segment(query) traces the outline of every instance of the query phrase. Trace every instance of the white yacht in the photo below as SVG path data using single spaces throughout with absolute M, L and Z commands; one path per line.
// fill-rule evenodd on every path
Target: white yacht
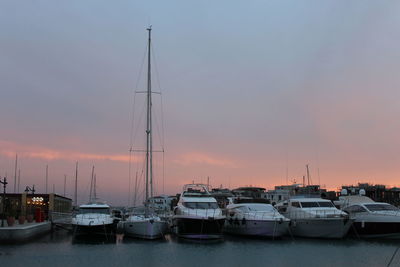
M 101 203 L 90 203 L 88 204 L 80 205 L 78 212 L 72 219 L 72 225 L 74 229 L 74 234 L 78 235 L 83 234 L 102 234 L 109 235 L 114 231 L 116 224 L 109 205 Z
M 145 185 L 146 191 L 145 200 L 145 204 L 143 212 L 133 212 L 127 219 L 124 225 L 125 233 L 128 236 L 137 237 L 147 239 L 154 239 L 163 237 L 168 229 L 168 222 L 160 217 L 154 210 L 154 206 L 150 205 L 149 199 L 153 197 L 153 150 L 152 146 L 153 142 L 152 133 L 152 94 L 154 93 L 151 88 L 151 26 L 147 28 L 148 34 L 148 45 L 147 50 L 148 68 L 147 77 L 146 104 L 147 108 L 146 117 L 146 127 L 145 131 L 146 137 L 145 176 Z
M 222 213 L 222 211 L 219 207 L 216 200 L 209 192 L 206 185 L 202 184 L 189 184 L 184 186 L 184 187 L 177 205 L 174 210 L 174 214 L 172 217 L 172 231 L 180 237 L 198 239 L 218 239 L 222 238 L 222 230 L 224 225 L 225 217 Z
M 365 196 L 365 192 L 362 188 L 359 195 L 347 195 L 347 190 L 344 189 L 337 203 L 343 211 L 347 212 L 354 221 L 351 231 L 352 234 L 363 237 L 367 237 L 400 238 L 400 209 L 390 204 L 382 202 L 376 202 Z
M 291 220 L 289 230 L 295 236 L 317 238 L 343 238 L 348 233 L 353 221 L 346 213 L 336 208 L 330 200 L 318 198 L 291 198 L 282 202 L 281 202 L 276 205 L 280 213 Z
M 260 203 L 242 203 L 240 204 L 229 204 L 227 207 L 226 219 L 224 228 L 224 232 L 231 234 L 265 237 L 272 237 L 270 238 L 280 237 L 288 232 L 288 229 L 290 220 L 281 215 L 272 205 Z
M 128 236 L 146 239 L 155 239 L 164 237 L 164 236 L 168 230 L 168 222 L 155 213 L 153 210 L 147 207 L 135 208 L 124 223 L 125 234 Z
M 109 205 L 97 201 L 96 188 L 96 175 L 94 172 L 94 165 L 92 171 L 90 187 L 89 202 L 88 204 L 80 205 L 78 211 L 71 221 L 74 231 L 74 235 L 89 234 L 105 234 L 107 238 L 109 234 L 115 233 L 114 232 L 119 219 L 115 218 Z

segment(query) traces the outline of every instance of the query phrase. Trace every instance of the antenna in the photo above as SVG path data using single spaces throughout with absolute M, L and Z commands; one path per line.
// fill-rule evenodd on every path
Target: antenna
M 286 185 L 288 185 L 288 179 L 289 173 L 288 158 L 288 152 L 286 152 Z
M 131 204 L 131 165 L 130 167 L 131 163 L 129 158 L 129 177 L 128 192 L 128 208 Z M 131 155 L 131 152 L 130 153 Z
M 320 178 L 320 170 L 318 166 L 317 170 L 318 178 L 318 184 L 321 185 Z
M 76 162 L 75 177 L 75 190 L 74 194 L 75 206 L 77 206 L 77 193 L 78 177 L 78 162 Z
M 65 198 L 66 194 L 66 181 L 67 175 L 64 175 L 64 186 L 63 195 Z
M 18 180 L 17 191 L 19 194 L 20 186 L 20 177 L 21 171 L 19 168 L 18 173 Z
M 136 206 L 137 196 L 137 186 L 138 176 L 138 172 L 136 171 L 135 183 L 134 198 L 134 207 Z
M 45 185 L 45 192 L 47 195 L 48 191 L 48 165 L 46 165 L 46 170 Z
M 96 174 L 94 174 L 94 198 L 95 202 L 97 198 L 96 189 L 96 182 L 97 178 L 96 180 Z
M 94 164 L 92 168 L 91 178 L 90 189 L 89 198 L 89 202 L 92 202 L 92 194 L 93 190 L 94 174 Z
M 17 181 L 17 169 L 18 155 L 16 154 L 15 162 L 15 166 L 14 179 L 14 193 L 16 193 Z
M 164 140 L 163 142 L 163 146 L 162 161 L 162 191 L 164 195 L 165 193 L 165 163 L 164 165 L 165 161 L 164 148 Z

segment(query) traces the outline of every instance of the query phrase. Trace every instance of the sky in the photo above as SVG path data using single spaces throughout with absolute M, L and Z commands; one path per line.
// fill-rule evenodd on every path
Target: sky
M 400 186 L 400 138 L 400 89 L 400 15 L 400 2 L 363 0 L 291 1 L 133 1 L 73 0 L 69 1 L 31 0 L 15 1 L 1 0 L 0 9 L 0 176 L 7 176 L 10 183 L 8 190 L 13 191 L 15 154 L 18 154 L 18 167 L 21 171 L 20 191 L 34 184 L 38 192 L 44 192 L 46 164 L 49 169 L 48 191 L 63 194 L 64 174 L 67 178 L 66 196 L 73 197 L 75 162 L 79 162 L 78 203 L 88 201 L 91 170 L 95 165 L 98 197 L 114 205 L 132 204 L 135 180 L 138 175 L 137 197 L 143 197 L 142 153 L 128 154 L 132 139 L 135 149 L 144 149 L 143 94 L 134 93 L 145 89 L 145 66 L 143 59 L 146 52 L 147 27 L 152 24 L 153 58 L 153 90 L 163 94 L 154 94 L 154 150 L 165 150 L 164 154 L 155 152 L 154 179 L 156 194 L 178 194 L 183 185 L 192 181 L 206 183 L 208 176 L 213 187 L 261 186 L 271 190 L 276 185 L 301 182 L 306 172 L 305 165 L 309 164 L 312 182 L 334 190 L 342 185 L 363 182 Z

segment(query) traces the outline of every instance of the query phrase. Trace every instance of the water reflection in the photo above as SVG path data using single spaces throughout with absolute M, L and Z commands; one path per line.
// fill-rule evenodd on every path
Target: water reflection
M 175 235 L 169 235 L 169 240 L 172 242 L 174 242 L 182 244 L 202 244 L 206 245 L 213 244 L 220 244 L 224 242 L 225 240 L 224 238 L 216 239 L 194 239 L 179 237 Z
M 54 233 L 41 237 L 27 244 L 9 245 L 0 244 L 0 254 L 1 266 L 50 266 L 55 262 L 59 262 L 61 266 L 88 266 L 94 265 L 103 266 L 130 265 L 134 262 L 137 266 L 214 266 L 218 265 L 239 266 L 259 265 L 263 263 L 270 265 L 285 266 L 364 266 L 385 266 L 392 260 L 391 266 L 400 266 L 400 253 L 394 254 L 399 244 L 399 240 L 366 239 L 348 238 L 341 240 L 333 240 L 298 238 L 293 239 L 286 237 L 277 240 L 267 239 L 258 239 L 235 236 L 225 236 L 223 240 L 203 240 L 199 241 L 179 238 L 173 235 L 166 235 L 164 239 L 152 240 L 137 239 L 124 236 L 108 238 L 103 235 L 83 235 L 74 237 L 68 231 L 55 231 Z
M 107 235 L 97 234 L 99 235 L 93 234 L 89 234 L 91 235 L 77 235 L 72 238 L 72 244 L 87 244 L 94 245 L 111 244 L 115 244 L 116 242 L 116 236 L 114 235 Z
M 164 237 L 156 239 L 146 239 L 133 237 L 125 235 L 124 235 L 122 243 L 126 244 L 135 243 L 143 244 L 150 243 L 161 243 L 170 242 L 170 236 L 168 235 L 164 235 Z

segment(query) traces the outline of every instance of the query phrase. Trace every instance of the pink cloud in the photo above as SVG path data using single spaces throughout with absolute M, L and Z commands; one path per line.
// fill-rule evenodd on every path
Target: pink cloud
M 182 155 L 177 159 L 173 160 L 176 164 L 185 165 L 183 166 L 202 164 L 210 165 L 215 166 L 231 168 L 235 168 L 237 166 L 236 165 L 233 161 L 228 159 L 224 159 L 213 156 L 198 152 L 190 152 L 192 153 L 187 153 Z
M 125 162 L 129 162 L 129 155 L 115 154 L 103 154 L 85 153 L 74 151 L 58 151 L 56 150 L 38 146 L 30 146 L 4 141 L 0 141 L 0 154 L 9 157 L 14 157 L 17 152 L 19 157 L 43 159 L 48 160 L 57 160 L 61 159 L 66 160 L 107 160 Z M 132 161 L 138 160 L 132 156 Z

